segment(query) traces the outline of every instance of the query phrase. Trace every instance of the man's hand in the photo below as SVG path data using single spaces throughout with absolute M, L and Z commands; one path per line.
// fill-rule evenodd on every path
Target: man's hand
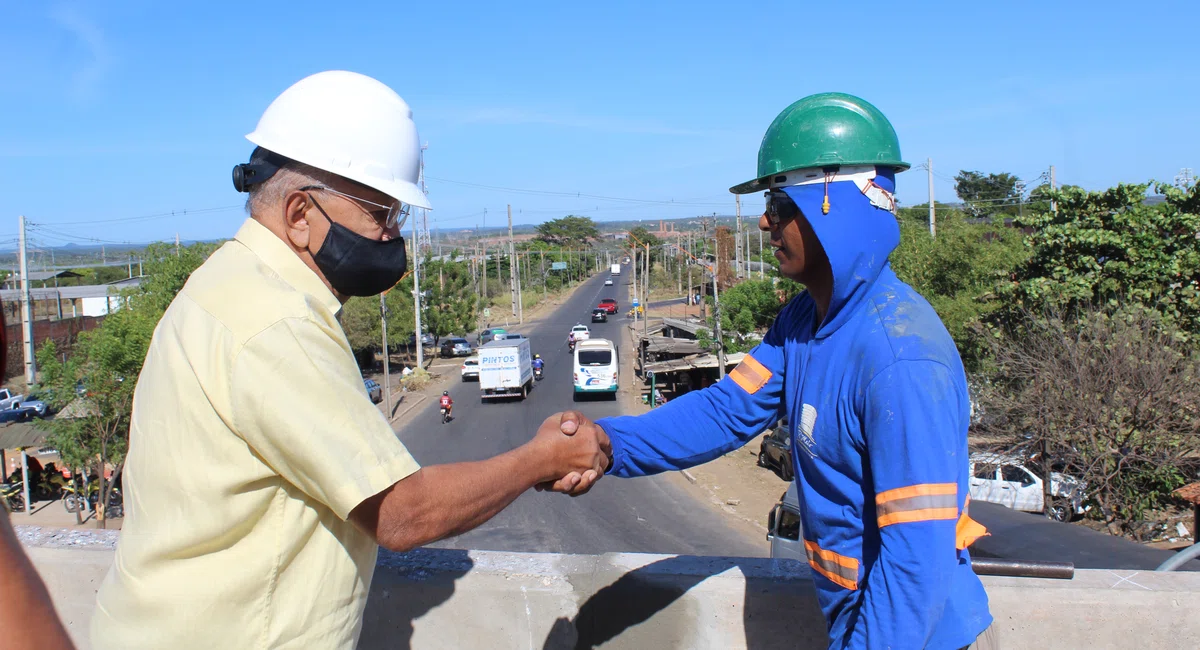
M 557 421 L 559 434 L 572 437 L 581 436 L 596 440 L 605 457 L 603 467 L 597 469 L 590 469 L 580 472 L 574 471 L 564 474 L 560 479 L 539 484 L 535 487 L 539 491 L 553 491 L 578 496 L 587 493 L 595 483 L 602 477 L 605 470 L 611 465 L 612 459 L 611 445 L 608 436 L 604 430 L 577 411 L 565 411 L 550 417 L 542 426 L 539 433 L 551 423 Z

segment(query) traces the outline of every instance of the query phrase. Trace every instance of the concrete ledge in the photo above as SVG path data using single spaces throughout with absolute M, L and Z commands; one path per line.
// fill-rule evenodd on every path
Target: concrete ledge
M 627 648 L 664 650 L 668 648 L 826 648 L 825 625 L 818 610 L 808 568 L 796 562 L 759 559 L 618 554 L 584 556 L 423 549 L 403 554 L 380 552 L 359 648 Z M 1085 569 L 1069 581 L 990 577 L 984 579 L 1004 647 L 1102 648 L 1200 648 L 1200 574 Z M 53 594 L 60 613 L 83 649 L 95 592 L 112 559 L 112 551 L 33 546 L 28 549 Z

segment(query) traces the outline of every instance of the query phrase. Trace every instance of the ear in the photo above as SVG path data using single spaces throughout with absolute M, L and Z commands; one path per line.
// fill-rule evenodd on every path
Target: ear
M 290 241 L 297 249 L 308 249 L 312 236 L 312 232 L 307 216 L 308 210 L 313 207 L 306 192 L 296 190 L 289 193 L 284 199 L 284 227 Z

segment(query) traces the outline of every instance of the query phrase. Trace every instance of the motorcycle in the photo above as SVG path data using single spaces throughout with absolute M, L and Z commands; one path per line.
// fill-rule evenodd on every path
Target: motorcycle
M 23 492 L 23 483 L 19 481 L 14 483 L 0 483 L 0 502 L 3 502 L 5 508 L 11 512 L 20 512 L 24 511 L 25 507 Z
M 442 423 L 445 424 L 449 422 L 451 418 L 450 417 L 450 409 L 446 407 L 441 407 L 440 411 L 442 418 Z
M 568 342 L 569 352 L 573 353 L 575 348 L 576 342 L 574 341 L 570 341 Z
M 535 380 L 541 381 L 543 377 L 543 369 L 538 367 L 535 367 L 533 370 Z

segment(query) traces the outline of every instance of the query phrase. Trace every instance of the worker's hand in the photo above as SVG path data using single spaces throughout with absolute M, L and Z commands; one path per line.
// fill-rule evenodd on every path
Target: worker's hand
M 558 421 L 558 429 L 561 434 L 574 437 L 578 435 L 596 439 L 605 457 L 603 467 L 596 469 L 589 469 L 581 472 L 573 471 L 554 481 L 546 482 L 536 486 L 537 491 L 553 491 L 576 496 L 586 494 L 603 475 L 605 470 L 611 465 L 612 459 L 611 443 L 604 430 L 577 411 L 567 411 L 552 416 L 546 422 Z

